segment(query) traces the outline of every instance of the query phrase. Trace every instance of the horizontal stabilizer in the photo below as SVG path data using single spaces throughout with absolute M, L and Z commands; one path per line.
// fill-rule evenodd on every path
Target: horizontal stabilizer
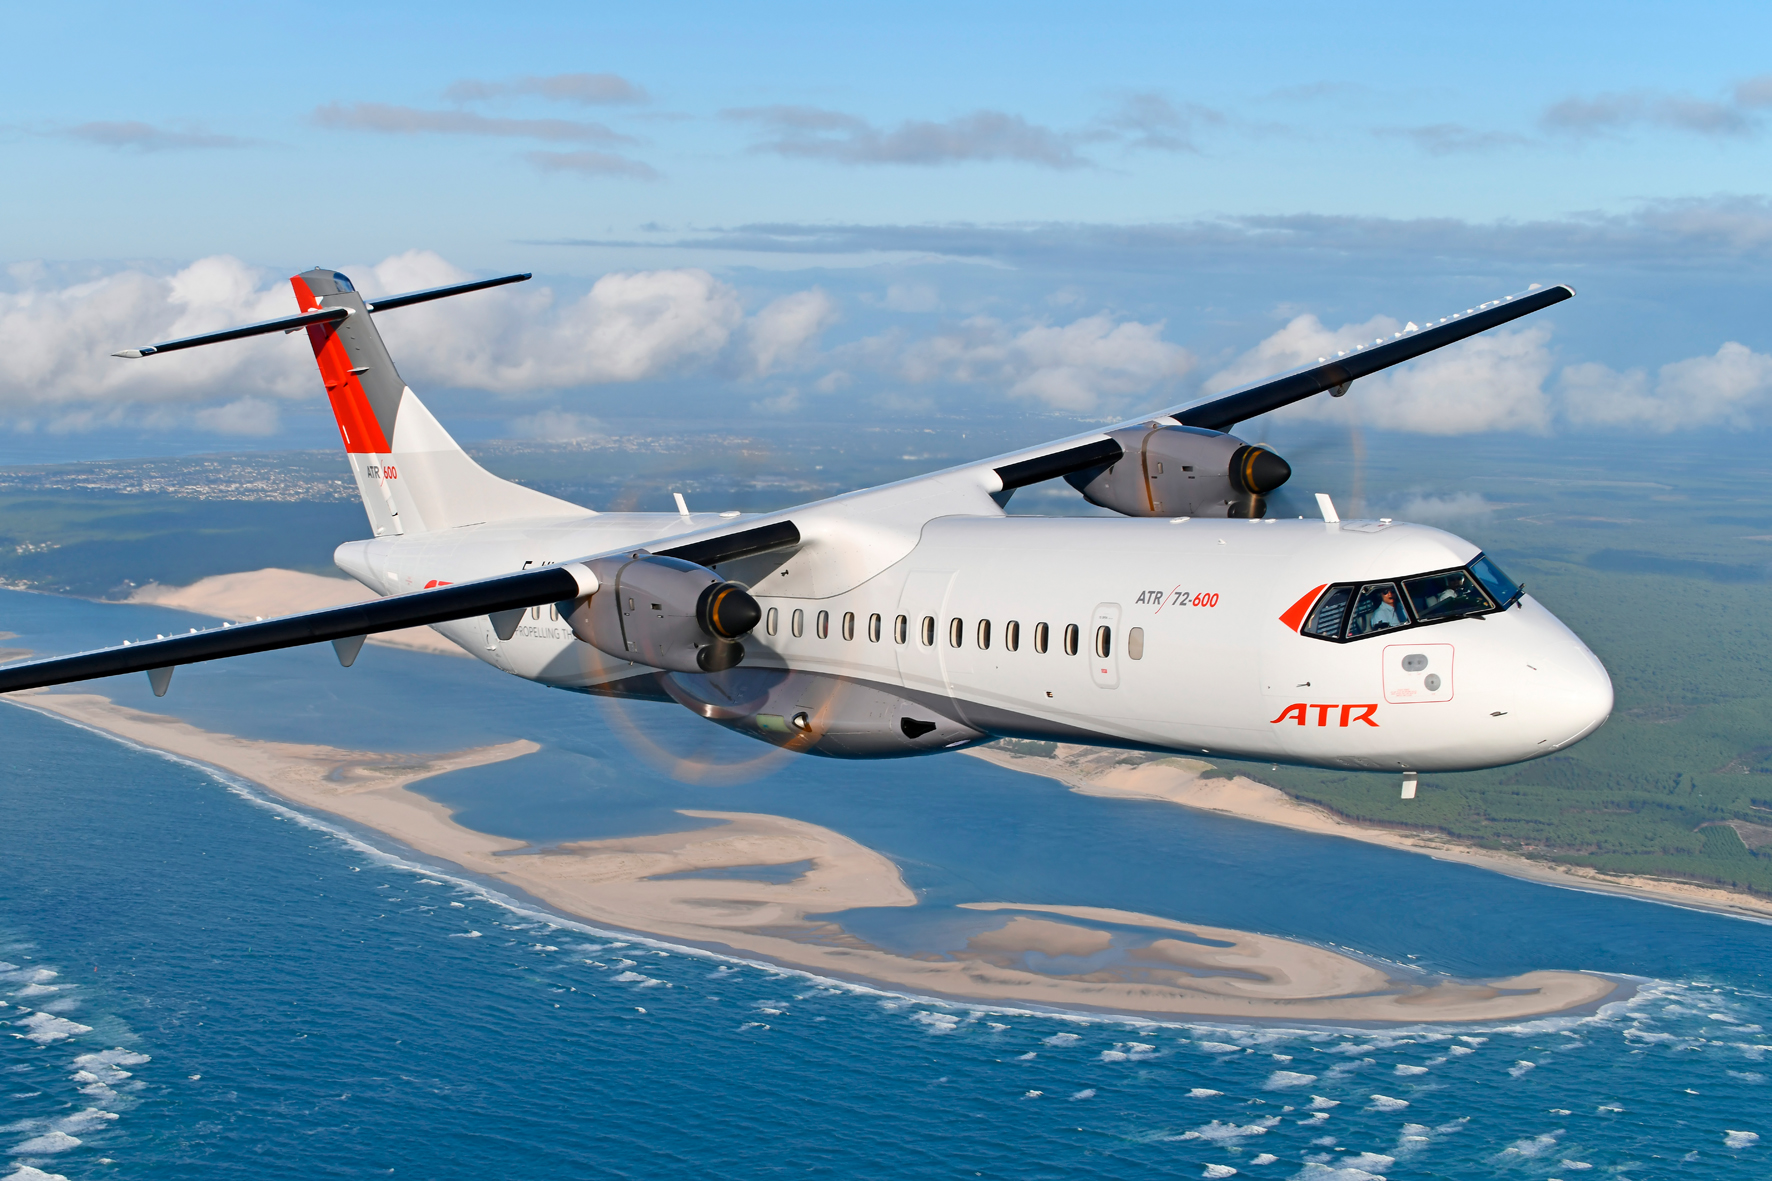
M 495 278 L 433 288 L 377 299 L 366 304 L 368 310 L 373 313 L 507 284 L 529 280 L 533 273 L 522 273 Z
M 246 325 L 221 331 L 115 352 L 113 356 L 128 359 L 136 359 L 161 353 L 281 331 L 288 333 L 315 323 L 338 323 L 353 313 L 348 307 L 334 306 L 307 311 L 298 315 Z M 378 312 L 530 279 L 531 272 L 422 290 L 380 299 L 365 305 L 369 312 Z
M 128 349 L 115 352 L 113 356 L 128 359 L 136 359 L 160 353 L 276 332 L 291 332 L 311 324 L 322 323 L 336 323 L 351 315 L 350 308 L 333 307 L 313 310 L 296 315 L 242 326 L 217 332 L 163 342 L 138 349 Z
M 169 680 L 173 666 L 328 641 L 357 640 L 366 635 L 482 615 L 491 615 L 580 598 L 596 590 L 596 577 L 585 567 L 571 564 L 545 567 L 335 608 L 204 630 L 170 638 L 0 667 L 0 693 L 142 671 Z M 164 679 L 155 679 L 156 693 L 164 693 Z M 340 658 L 356 653 L 341 645 Z

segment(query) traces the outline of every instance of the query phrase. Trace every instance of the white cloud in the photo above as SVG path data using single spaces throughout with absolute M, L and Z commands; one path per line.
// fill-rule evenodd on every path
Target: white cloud
M 1715 424 L 1749 430 L 1755 423 L 1755 414 L 1772 402 L 1772 356 L 1758 353 L 1737 342 L 1725 342 L 1714 355 L 1695 357 L 1661 366 L 1652 381 L 1645 369 L 1634 369 L 1620 373 L 1596 362 L 1570 366 L 1563 371 L 1561 384 L 1566 416 L 1575 425 L 1630 427 L 1640 426 L 1663 432 Z
M 407 380 L 418 384 L 518 393 L 661 377 L 712 364 L 724 354 L 745 318 L 737 291 L 699 269 L 606 274 L 577 300 L 559 301 L 550 287 L 511 288 L 496 298 L 475 296 L 423 305 L 377 321 Z M 457 281 L 468 277 L 434 253 L 415 251 L 383 262 L 359 283 L 359 288 L 393 292 Z
M 1481 494 L 1470 492 L 1455 492 L 1443 495 L 1418 493 L 1408 495 L 1396 510 L 1386 514 L 1402 520 L 1434 525 L 1487 520 L 1493 517 L 1494 507 Z
M 60 288 L 46 285 L 41 272 L 14 271 L 24 282 L 20 291 L 0 294 L 0 417 L 21 424 L 80 429 L 110 420 L 121 407 L 315 396 L 311 355 L 277 335 L 135 361 L 113 358 L 114 351 L 293 313 L 295 301 L 286 286 L 269 284 L 270 275 L 227 255 L 202 259 L 166 278 L 129 270 Z
M 605 433 L 604 427 L 596 418 L 555 409 L 549 409 L 511 420 L 510 429 L 513 436 L 519 438 L 529 438 L 554 442 L 574 441 L 601 436 Z
M 199 428 L 212 433 L 227 435 L 265 437 L 276 434 L 280 428 L 280 414 L 276 404 L 259 398 L 248 397 L 226 404 L 199 410 L 194 417 Z
M 296 305 L 285 276 L 217 255 L 162 277 L 130 269 L 58 287 L 48 268 L 26 264 L 8 268 L 18 290 L 0 293 L 0 421 L 19 429 L 76 431 L 150 421 L 164 428 L 190 422 L 208 432 L 242 435 L 275 434 L 278 402 L 323 397 L 306 341 L 277 334 L 135 360 L 113 358 L 115 351 L 294 313 Z M 403 309 L 375 319 L 406 379 L 419 388 L 452 387 L 518 394 L 710 371 L 730 375 L 769 372 L 804 360 L 836 313 L 835 301 L 819 289 L 784 295 L 748 319 L 737 291 L 702 270 L 687 269 L 607 274 L 576 299 L 536 283 Z M 377 263 L 342 268 L 370 298 L 472 278 L 433 252 L 411 251 Z
M 1552 418 L 1552 403 L 1543 388 L 1553 366 L 1547 328 L 1497 329 L 1430 354 L 1408 364 L 1356 381 L 1349 394 L 1363 422 L 1385 429 L 1440 435 L 1456 435 L 1497 430 L 1548 431 Z M 1204 383 L 1204 392 L 1214 393 L 1256 381 L 1353 347 L 1389 338 L 1403 326 L 1387 316 L 1329 331 L 1314 314 L 1300 315 Z M 1345 412 L 1334 399 L 1316 396 L 1276 413 L 1291 418 L 1334 418 Z
M 882 337 L 868 343 L 877 353 L 898 351 L 895 368 L 906 380 L 919 383 L 941 380 L 1003 386 L 1011 396 L 1031 399 L 1057 410 L 1088 412 L 1113 407 L 1185 375 L 1196 362 L 1190 351 L 1162 339 L 1163 323 L 1118 322 L 1103 312 L 1062 326 L 1040 325 L 1018 331 L 991 317 L 974 317 L 951 329 L 897 351 L 895 338 Z
M 837 320 L 837 304 L 823 289 L 813 288 L 776 299 L 755 314 L 748 326 L 749 345 L 757 375 L 766 375 L 798 359 L 816 339 L 820 333 Z

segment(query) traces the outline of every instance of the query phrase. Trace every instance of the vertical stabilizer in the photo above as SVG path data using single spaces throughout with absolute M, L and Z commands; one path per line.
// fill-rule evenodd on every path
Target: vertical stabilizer
M 435 531 L 484 522 L 587 515 L 590 510 L 493 476 L 466 454 L 400 377 L 363 300 L 344 274 L 319 267 L 290 279 L 301 311 L 343 307 L 351 313 L 342 320 L 308 324 L 306 328 L 370 522 L 377 536 Z

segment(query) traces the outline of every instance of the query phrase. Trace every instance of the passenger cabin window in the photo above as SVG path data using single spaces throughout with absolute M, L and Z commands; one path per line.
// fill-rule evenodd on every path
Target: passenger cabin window
M 853 641 L 855 634 L 855 622 L 856 618 L 854 612 L 845 612 L 842 623 L 842 635 L 844 640 Z
M 1470 574 L 1462 569 L 1405 580 L 1403 584 L 1414 616 L 1422 622 L 1453 618 L 1491 610 L 1493 605 Z
M 1126 651 L 1129 660 L 1141 660 L 1144 654 L 1144 630 L 1140 627 L 1132 627 L 1127 634 Z
M 829 628 L 830 618 L 828 610 L 822 610 L 817 613 L 816 626 L 816 634 L 819 639 L 826 639 L 829 635 Z
M 1097 627 L 1095 632 L 1094 647 L 1095 655 L 1102 660 L 1111 657 L 1112 647 L 1112 637 L 1111 628 L 1105 625 Z
M 1301 628 L 1299 634 L 1334 641 L 1351 641 L 1398 629 L 1435 624 L 1504 610 L 1519 599 L 1524 590 L 1481 554 L 1468 566 L 1367 583 L 1331 585 L 1322 595 Z
M 1064 651 L 1066 655 L 1073 656 L 1078 655 L 1080 633 L 1078 625 L 1072 624 L 1066 626 L 1064 633 Z
M 1034 634 L 1034 649 L 1036 653 L 1043 654 L 1047 652 L 1049 647 L 1049 625 L 1044 622 L 1040 622 L 1035 625 Z
M 777 608 L 771 607 L 768 611 L 766 617 L 766 633 L 772 636 L 777 634 L 779 622 L 779 613 Z
M 921 628 L 921 638 L 923 646 L 929 647 L 935 645 L 935 638 L 936 622 L 933 616 L 925 616 L 922 621 Z
M 961 647 L 963 642 L 964 630 L 963 620 L 957 617 L 950 620 L 949 631 L 949 641 L 950 647 L 957 648 Z
M 801 637 L 804 633 L 804 611 L 801 609 L 795 609 L 792 614 L 791 619 L 791 630 L 794 637 Z
M 976 642 L 979 649 L 984 650 L 989 649 L 991 645 L 991 637 L 992 628 L 989 620 L 982 619 L 977 623 L 976 634 Z
M 882 616 L 878 613 L 872 613 L 869 618 L 868 627 L 868 638 L 870 642 L 880 642 L 882 634 Z
M 898 615 L 895 620 L 894 637 L 896 643 L 902 645 L 906 643 L 908 638 L 908 618 L 904 615 Z
M 1385 582 L 1363 585 L 1356 596 L 1350 617 L 1347 634 L 1350 639 L 1383 630 L 1405 626 L 1410 622 L 1402 605 L 1395 583 Z
M 1004 645 L 1007 650 L 1012 652 L 1019 650 L 1020 640 L 1020 625 L 1018 621 L 1011 620 L 1006 623 L 1004 633 Z

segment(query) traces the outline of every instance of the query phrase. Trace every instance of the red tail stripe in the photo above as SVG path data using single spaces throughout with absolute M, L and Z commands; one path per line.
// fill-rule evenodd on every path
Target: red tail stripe
M 357 454 L 387 454 L 391 449 L 357 376 L 351 373 L 350 359 L 332 324 L 308 325 L 308 334 L 347 453 Z M 318 306 L 318 301 L 306 283 L 298 276 L 290 279 L 300 310 L 306 311 Z

